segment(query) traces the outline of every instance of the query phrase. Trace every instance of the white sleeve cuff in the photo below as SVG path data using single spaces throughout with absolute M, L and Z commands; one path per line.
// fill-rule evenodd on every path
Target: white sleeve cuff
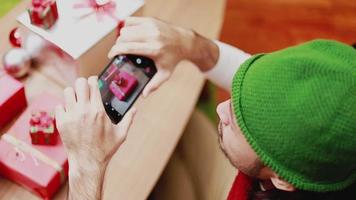
M 252 56 L 250 54 L 246 53 L 239 49 L 230 45 L 218 41 L 214 41 L 217 45 L 219 49 L 219 56 L 218 60 L 216 64 L 213 68 L 208 71 L 204 73 L 208 79 L 218 86 L 230 92 L 232 83 L 232 80 L 235 73 L 243 62 Z

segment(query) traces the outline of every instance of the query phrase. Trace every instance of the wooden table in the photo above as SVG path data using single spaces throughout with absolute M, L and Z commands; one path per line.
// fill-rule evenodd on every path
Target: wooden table
M 187 62 L 182 62 L 177 68 L 170 80 L 156 92 L 146 99 L 139 98 L 136 104 L 138 111 L 135 121 L 124 144 L 114 156 L 107 170 L 104 195 L 105 199 L 146 199 L 162 172 L 183 132 L 198 99 L 204 82 L 204 78 L 197 68 Z M 178 25 L 195 30 L 210 38 L 218 38 L 224 14 L 225 0 L 217 0 L 146 0 L 146 5 L 135 15 L 142 16 L 153 16 Z M 34 97 L 43 91 L 49 91 L 58 95 L 62 95 L 63 87 L 44 75 L 39 70 L 33 69 L 29 77 L 22 80 L 25 84 L 29 104 Z M 15 17 L 24 11 L 30 0 L 25 0 L 0 20 L 0 57 L 9 47 L 7 40 L 9 31 L 16 26 Z M 38 198 L 26 190 L 1 177 L 0 180 L 0 199 L 24 199 L 29 200 Z M 54 199 L 64 199 L 68 187 L 62 187 Z M 0 133 L 7 132 L 5 127 Z

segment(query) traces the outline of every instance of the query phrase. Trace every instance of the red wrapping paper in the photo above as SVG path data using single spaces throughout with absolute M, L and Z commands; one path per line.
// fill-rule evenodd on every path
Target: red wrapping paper
M 67 156 L 60 138 L 55 145 L 48 146 L 46 145 L 32 145 L 29 131 L 29 118 L 30 120 L 32 110 L 43 110 L 49 112 L 53 111 L 54 107 L 62 102 L 61 100 L 54 96 L 44 93 L 36 99 L 29 106 L 16 122 L 5 135 L 15 138 L 31 148 L 34 152 L 24 150 L 23 145 L 19 148 L 8 141 L 4 135 L 1 137 L 0 144 L 0 173 L 9 179 L 23 186 L 44 199 L 51 199 L 55 193 L 66 180 L 68 173 L 68 163 Z M 50 160 L 52 163 L 49 162 L 37 155 L 38 153 Z M 53 162 L 61 168 L 59 169 L 53 166 Z
M 2 74 L 1 76 L 0 74 L 0 128 L 2 128 L 18 114 L 22 111 L 23 111 L 27 104 L 25 94 L 24 85 L 10 76 L 6 74 Z

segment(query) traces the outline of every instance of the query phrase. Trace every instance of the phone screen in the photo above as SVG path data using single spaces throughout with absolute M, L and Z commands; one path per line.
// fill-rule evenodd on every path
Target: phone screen
M 139 56 L 129 55 L 119 55 L 114 58 L 109 64 L 99 77 L 98 83 L 102 99 L 106 112 L 110 118 L 113 123 L 117 124 L 123 117 L 141 93 L 145 86 L 147 84 L 157 71 L 153 61 L 147 58 Z

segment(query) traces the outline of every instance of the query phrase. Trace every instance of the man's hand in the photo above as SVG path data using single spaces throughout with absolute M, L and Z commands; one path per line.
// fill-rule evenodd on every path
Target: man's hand
M 69 199 L 100 199 L 102 195 L 101 191 L 106 167 L 113 155 L 124 141 L 135 114 L 135 109 L 133 109 L 125 115 L 124 119 L 117 125 L 112 124 L 106 113 L 102 103 L 97 77 L 90 77 L 89 79 L 79 78 L 75 83 L 75 88 L 68 87 L 64 91 L 65 106 L 56 106 L 56 124 L 68 155 L 70 169 L 69 174 Z
M 216 44 L 212 41 L 190 30 L 175 26 L 153 18 L 130 17 L 125 20 L 124 27 L 120 30 L 120 35 L 115 44 L 109 52 L 110 59 L 116 55 L 125 54 L 133 54 L 145 56 L 151 58 L 155 62 L 158 72 L 147 85 L 143 91 L 143 96 L 146 97 L 164 83 L 171 75 L 178 63 L 183 60 L 188 60 L 196 64 L 201 71 L 207 71 L 214 67 L 218 59 L 219 54 L 219 50 Z
M 119 37 L 109 53 L 110 58 L 120 54 L 134 54 L 148 57 L 154 60 L 157 67 L 157 73 L 152 80 L 148 83 L 143 92 L 143 96 L 145 97 L 150 93 L 155 90 L 170 77 L 175 67 L 181 60 L 188 59 L 189 54 L 193 44 L 194 34 L 192 31 L 177 27 L 155 19 L 151 18 L 130 17 L 125 20 L 125 26 L 121 29 Z

